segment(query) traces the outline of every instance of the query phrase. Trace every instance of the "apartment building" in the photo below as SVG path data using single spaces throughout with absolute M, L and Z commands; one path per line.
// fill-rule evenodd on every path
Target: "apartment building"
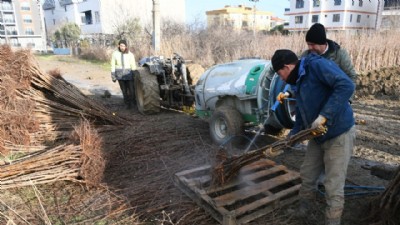
M 323 23 L 327 30 L 360 30 L 379 29 L 383 7 L 384 0 L 328 0 L 290 0 L 290 9 L 285 11 L 285 16 L 289 16 L 289 24 L 284 27 L 290 31 L 303 31 L 308 29 L 313 23 Z
M 380 30 L 392 30 L 397 29 L 395 30 L 400 30 L 400 0 L 385 0 L 384 7 L 382 13 L 382 17 Z
M 1 0 L 0 3 L 1 6 L 0 11 L 0 44 L 8 44 L 14 47 L 30 48 L 34 50 L 45 50 L 46 44 L 44 40 L 45 34 L 43 19 L 40 6 L 40 2 L 36 0 Z
M 153 1 L 149 0 L 45 0 L 43 6 L 46 28 L 48 33 L 51 34 L 66 23 L 75 23 L 80 26 L 83 35 L 100 34 L 113 34 L 116 27 L 125 21 L 130 18 L 139 18 L 142 27 L 151 27 L 153 5 Z M 172 20 L 181 23 L 185 23 L 185 0 L 170 0 L 166 1 L 160 1 L 160 12 L 162 20 Z
M 282 22 L 274 16 L 272 12 L 263 11 L 259 11 L 254 8 L 243 5 L 233 6 L 227 5 L 222 9 L 213 10 L 209 11 L 206 11 L 207 21 L 207 26 L 229 26 L 237 30 L 246 30 L 265 31 L 269 31 L 275 24 Z

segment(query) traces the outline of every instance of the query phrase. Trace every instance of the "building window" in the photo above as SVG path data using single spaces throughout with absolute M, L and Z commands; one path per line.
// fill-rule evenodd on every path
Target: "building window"
M 357 15 L 357 23 L 360 23 L 361 21 L 361 15 Z
M 352 0 L 352 6 L 354 6 L 355 2 L 354 4 L 354 0 Z
M 317 23 L 318 22 L 319 16 L 317 15 L 312 15 L 312 23 Z
M 25 30 L 25 34 L 28 35 L 34 35 L 34 30 L 33 32 L 32 28 L 28 28 Z
M 57 24 L 56 23 L 56 20 L 54 18 L 53 20 L 53 25 Z
M 296 8 L 304 8 L 304 0 L 296 0 Z
M 303 22 L 303 16 L 295 16 L 295 24 L 302 24 Z
M 29 2 L 22 2 L 21 5 L 21 10 L 24 11 L 30 11 L 30 6 Z
M 334 5 L 341 5 L 341 0 L 334 0 Z
M 26 23 L 32 23 L 32 19 L 30 15 L 25 15 L 23 18 L 23 22 Z
M 359 0 L 359 6 L 362 7 L 363 5 L 363 0 Z
M 54 15 L 54 10 L 50 11 L 52 12 L 52 15 Z
M 64 6 L 65 12 L 67 12 L 67 6 L 66 5 Z
M 18 35 L 18 33 L 15 27 L 7 27 L 5 28 L 6 30 L 6 34 L 9 35 Z
M 320 0 L 313 0 L 313 7 L 319 7 L 320 5 Z
M 335 22 L 339 22 L 340 20 L 340 14 L 333 14 L 333 20 L 331 21 Z
M 95 21 L 96 23 L 100 23 L 100 18 L 99 11 L 95 11 Z
M 352 22 L 352 19 L 353 15 L 351 13 L 350 15 L 350 22 Z

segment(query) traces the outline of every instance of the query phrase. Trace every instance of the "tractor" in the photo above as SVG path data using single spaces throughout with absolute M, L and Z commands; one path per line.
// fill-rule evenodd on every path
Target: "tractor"
M 262 131 L 268 134 L 278 135 L 286 128 L 292 128 L 295 120 L 295 103 L 294 99 L 286 99 L 283 104 L 279 104 L 276 100 L 277 95 L 283 91 L 290 91 L 290 87 L 273 71 L 270 60 L 256 59 L 251 58 L 249 59 L 243 59 L 223 64 L 215 65 L 204 72 L 199 79 L 195 87 L 195 111 L 198 116 L 209 121 L 209 128 L 211 137 L 216 144 L 224 144 L 232 138 L 243 134 L 245 130 L 258 132 Z
M 143 114 L 152 114 L 159 113 L 161 105 L 162 107 L 180 110 L 190 110 L 194 104 L 194 88 L 192 84 L 194 82 L 194 78 L 190 73 L 182 56 L 176 53 L 174 53 L 172 58 L 165 58 L 162 56 L 155 56 L 143 58 L 139 62 L 139 67 L 134 77 L 135 81 L 135 92 L 138 110 Z

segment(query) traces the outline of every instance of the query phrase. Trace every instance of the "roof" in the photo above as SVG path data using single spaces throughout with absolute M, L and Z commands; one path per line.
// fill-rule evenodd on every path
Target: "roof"
M 235 14 L 233 13 L 240 14 L 250 14 L 265 15 L 273 15 L 273 13 L 272 12 L 264 11 L 260 11 L 256 10 L 254 13 L 254 10 L 252 7 L 247 7 L 243 5 L 233 6 L 226 5 L 223 9 L 221 9 L 206 11 L 206 15 L 210 15 L 229 14 Z

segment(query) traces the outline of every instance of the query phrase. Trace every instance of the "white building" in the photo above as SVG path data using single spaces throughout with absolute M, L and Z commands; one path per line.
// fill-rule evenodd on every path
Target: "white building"
M 290 31 L 302 31 L 307 30 L 313 24 L 318 22 L 324 25 L 327 30 L 352 30 L 379 29 L 383 7 L 384 0 L 290 0 L 290 10 L 285 12 L 285 16 L 289 16 L 289 25 L 284 27 Z
M 45 0 L 43 5 L 46 28 L 48 33 L 51 34 L 65 23 L 77 23 L 81 28 L 82 34 L 86 35 L 93 34 L 113 34 L 116 26 L 120 25 L 129 18 L 139 18 L 140 22 L 143 27 L 151 27 L 153 3 L 151 0 Z M 160 8 L 161 20 L 166 19 L 175 21 L 179 23 L 185 23 L 185 0 L 162 0 L 160 3 Z

